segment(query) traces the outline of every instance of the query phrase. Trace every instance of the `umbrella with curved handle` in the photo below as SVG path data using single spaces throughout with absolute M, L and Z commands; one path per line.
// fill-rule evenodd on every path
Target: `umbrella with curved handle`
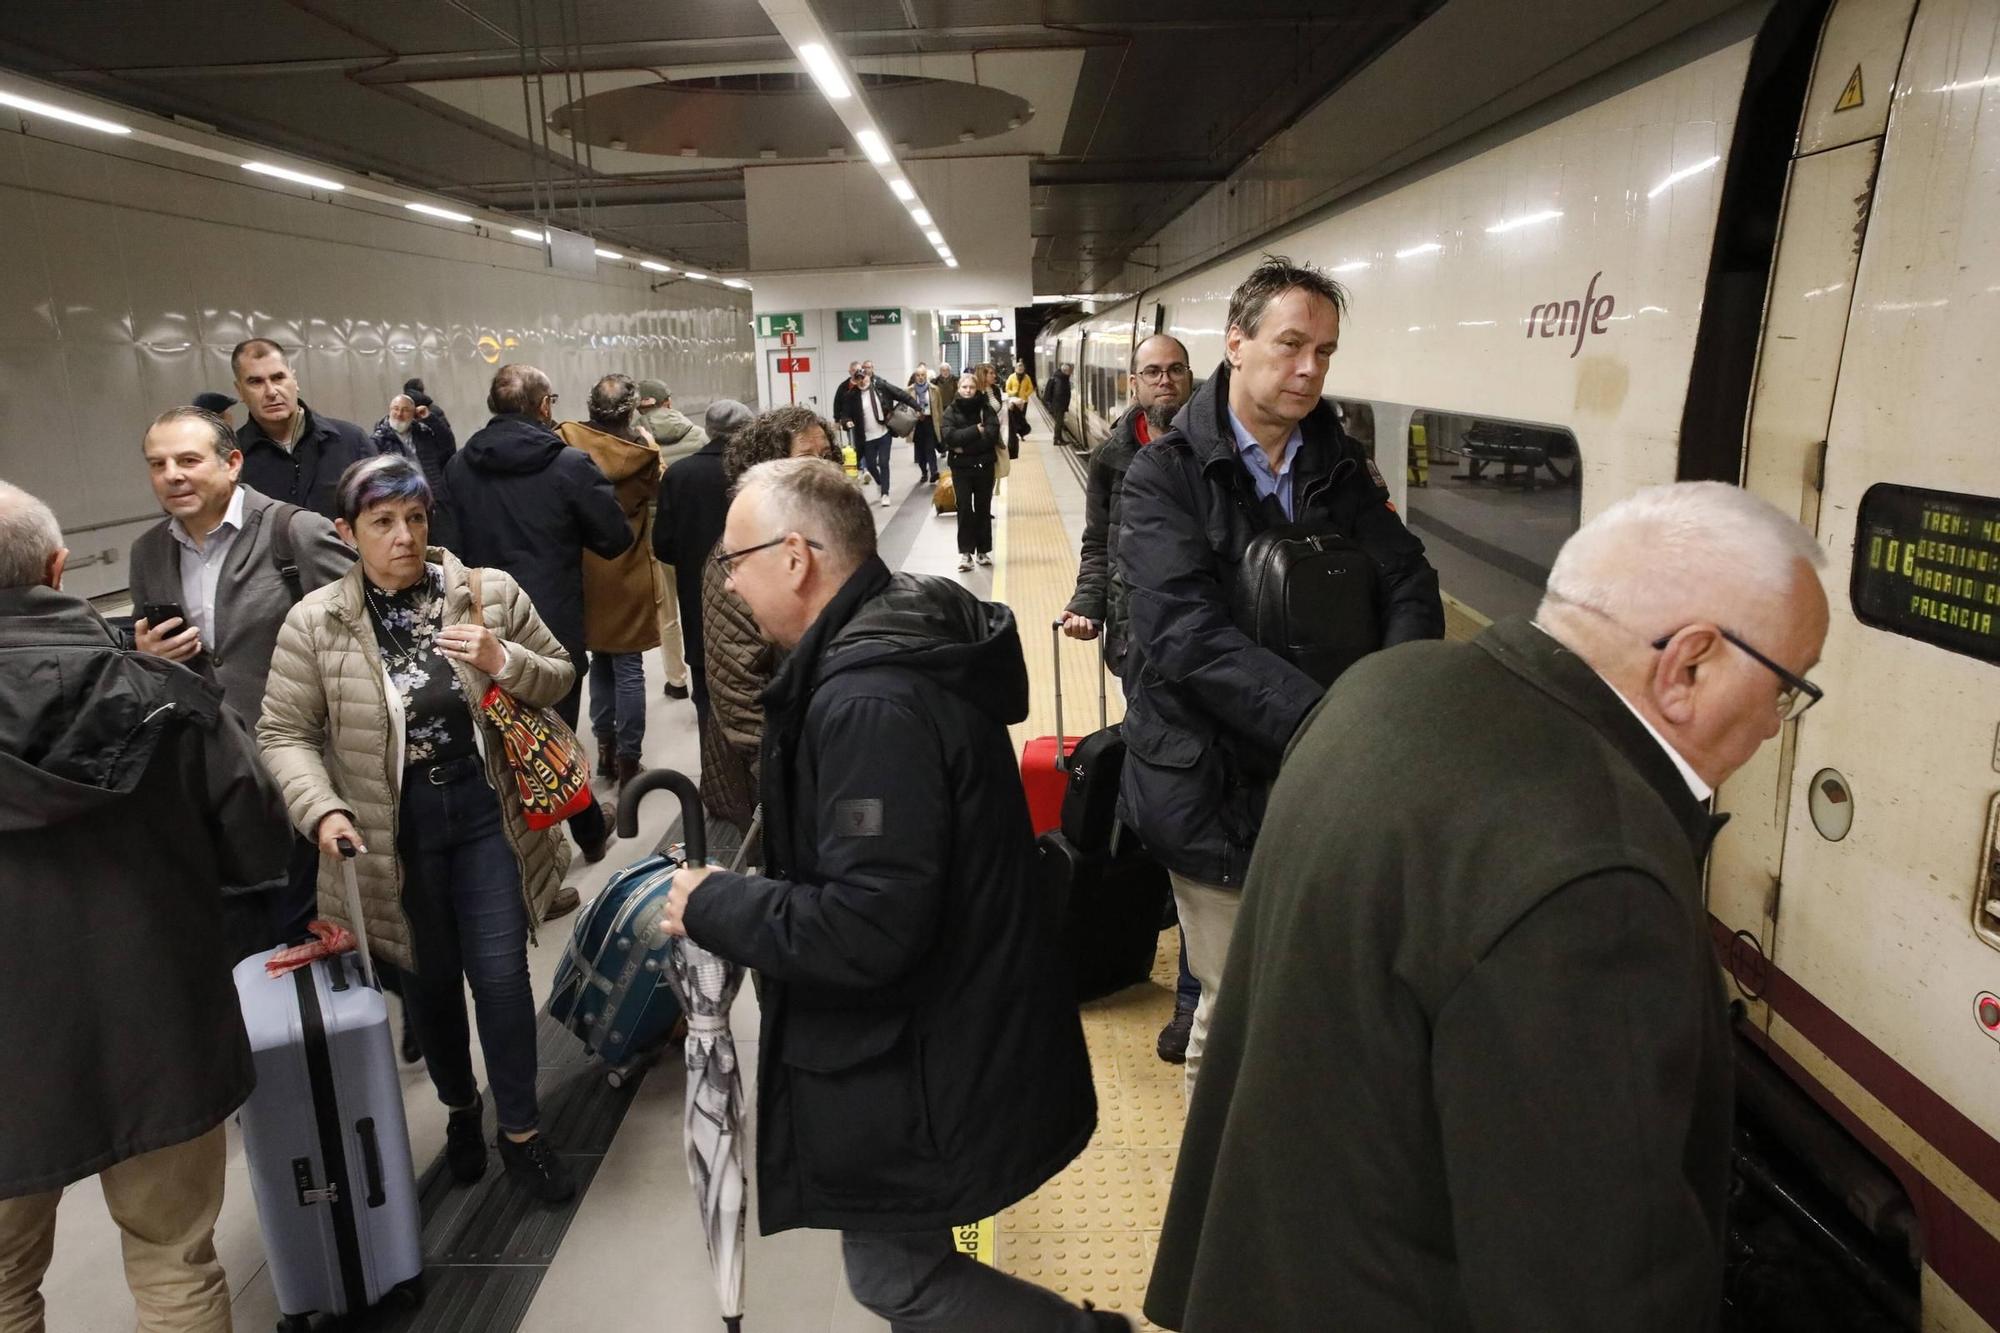
M 743 969 L 684 938 L 676 941 L 666 970 L 689 1026 L 684 1048 L 687 1074 L 684 1120 L 684 1148 L 716 1282 L 725 1328 L 735 1333 L 741 1330 L 746 1181 L 741 1130 L 745 1117 L 745 1095 L 729 1014 L 742 980 Z M 655 769 L 642 772 L 623 787 L 618 806 L 618 831 L 621 837 L 637 836 L 637 805 L 646 794 L 663 788 L 673 791 L 681 802 L 687 864 L 705 864 L 707 843 L 704 814 L 695 782 L 673 770 Z M 746 851 L 755 838 L 755 826 L 744 844 Z

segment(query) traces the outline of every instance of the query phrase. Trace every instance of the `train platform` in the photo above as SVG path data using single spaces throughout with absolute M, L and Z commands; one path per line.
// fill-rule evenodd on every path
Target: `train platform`
M 421 1065 L 403 1065 L 404 1100 L 423 1202 L 427 1297 L 419 1310 L 382 1309 L 351 1326 L 373 1330 L 564 1333 L 577 1327 L 719 1329 L 719 1309 L 682 1151 L 683 1072 L 676 1054 L 617 1089 L 574 1040 L 545 1021 L 539 1038 L 545 1127 L 574 1169 L 580 1192 L 567 1209 L 535 1207 L 490 1162 L 487 1177 L 472 1188 L 452 1185 L 440 1169 L 446 1116 Z M 1178 935 L 1163 931 L 1152 981 L 1083 1007 L 1100 1108 L 1098 1130 L 1083 1154 L 1044 1189 L 993 1219 L 978 1219 L 983 1254 L 1005 1270 L 1138 1319 L 1184 1118 L 1181 1069 L 1158 1060 L 1154 1037 L 1171 1013 Z M 1038 406 L 1034 429 L 995 498 L 995 565 L 957 572 L 954 516 L 937 514 L 904 449 L 893 462 L 891 507 L 875 506 L 881 553 L 891 568 L 954 579 L 1015 609 L 1031 676 L 1033 709 L 1014 741 L 1056 730 L 1050 627 L 1073 591 L 1084 505 L 1080 470 L 1058 450 Z M 864 1333 L 889 1327 L 853 1302 L 842 1273 L 838 1234 L 811 1230 L 759 1237 L 753 1191 L 745 1263 L 745 1329 L 789 1333 Z M 50 1333 L 106 1333 L 131 1327 L 132 1305 L 119 1273 L 118 1238 L 94 1179 L 73 1185 L 60 1211 L 54 1262 L 43 1287 Z M 236 1329 L 269 1330 L 279 1321 L 238 1132 L 231 1123 L 228 1183 L 215 1241 L 230 1282 Z M 643 758 L 648 766 L 699 771 L 693 705 L 664 698 L 660 655 L 647 653 L 650 708 Z M 674 802 L 659 795 L 642 807 L 637 838 L 617 841 L 595 867 L 577 861 L 570 878 L 586 900 L 679 825 Z M 1061 640 L 1066 726 L 1073 733 L 1097 726 L 1094 645 Z M 543 925 L 529 951 L 538 1000 L 545 999 L 575 916 Z M 731 1016 L 753 1104 L 758 1022 L 756 995 L 744 986 Z M 1123 713 L 1115 683 L 1106 703 L 1113 721 Z

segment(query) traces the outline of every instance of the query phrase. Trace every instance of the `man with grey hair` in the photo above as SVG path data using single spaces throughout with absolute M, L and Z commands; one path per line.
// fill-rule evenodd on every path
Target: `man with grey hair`
M 407 391 L 391 398 L 385 416 L 376 424 L 370 438 L 370 446 L 376 454 L 397 453 L 418 462 L 432 491 L 433 502 L 429 544 L 457 551 L 460 542 L 458 525 L 445 470 L 458 446 L 445 414 L 431 404 L 426 394 L 424 403 Z M 421 380 L 411 380 L 413 384 L 421 395 Z
M 1230 602 L 1238 570 L 1253 539 L 1264 530 L 1296 523 L 1341 535 L 1368 554 L 1376 570 L 1377 629 L 1384 647 L 1443 634 L 1438 581 L 1420 542 L 1399 520 L 1374 461 L 1343 430 L 1320 392 L 1339 340 L 1347 292 L 1321 270 L 1269 255 L 1231 295 L 1224 361 L 1178 414 L 1176 427 L 1135 455 L 1123 482 L 1119 546 L 1130 617 L 1121 812 L 1170 873 L 1190 969 L 1201 987 L 1185 1049 L 1186 1086 L 1195 1086 L 1214 1003 L 1221 991 L 1233 924 L 1269 788 L 1288 742 L 1322 693 L 1321 683 L 1235 623 Z
M 228 1333 L 230 1293 L 212 1235 L 225 1187 L 225 1121 L 251 1091 L 255 1073 L 225 950 L 218 884 L 258 882 L 282 872 L 290 839 L 279 790 L 260 764 L 245 720 L 197 676 L 158 657 L 131 653 L 83 597 L 61 591 L 67 551 L 47 505 L 0 481 L 0 698 L 0 910 L 0 1012 L 11 1016 L 0 1057 L 0 1329 L 41 1329 L 45 1318 L 40 1284 L 51 1261 L 64 1187 L 95 1174 L 116 1226 L 139 1328 Z
M 768 872 L 761 876 L 688 868 L 676 873 L 664 925 L 763 977 L 757 1184 L 765 1233 L 805 1226 L 841 1229 L 848 1281 L 858 1301 L 900 1329 L 1130 1330 L 1124 1317 L 1085 1310 L 957 1251 L 950 1227 L 1012 1205 L 1052 1177 L 1084 1147 L 1096 1122 L 1091 1073 L 1059 939 L 1058 897 L 1046 891 L 1006 727 L 1027 715 L 1027 674 L 1012 612 L 942 579 L 892 573 L 879 557 L 867 503 L 835 464 L 801 457 L 763 463 L 743 474 L 715 560 L 786 659 L 762 697 L 767 708 L 760 774 Z
M 134 540 L 127 573 L 134 610 L 133 647 L 184 665 L 218 684 L 225 704 L 251 727 L 259 721 L 276 638 L 290 609 L 308 592 L 345 576 L 355 557 L 322 514 L 262 495 L 242 480 L 244 457 L 225 421 L 201 408 L 176 407 L 158 416 L 143 437 L 142 450 L 154 496 L 167 517 Z M 315 908 L 318 853 L 312 841 L 299 837 L 287 876 L 271 883 L 226 886 L 223 917 L 236 958 L 302 936 Z
M 1685 1333 L 1717 1327 L 1732 1117 L 1732 1043 L 1702 895 L 1701 863 L 1722 821 L 1709 816 L 1710 793 L 1821 694 L 1804 678 L 1823 646 L 1829 615 L 1813 536 L 1760 498 L 1707 481 L 1644 490 L 1599 514 L 1562 548 L 1535 619 L 1502 620 L 1471 643 L 1411 644 L 1364 660 L 1339 680 L 1294 744 L 1270 802 L 1201 1082 L 1195 1090 L 1146 1310 L 1166 1328 L 1533 1329 Z M 1437 819 L 1438 793 L 1450 793 L 1450 818 Z

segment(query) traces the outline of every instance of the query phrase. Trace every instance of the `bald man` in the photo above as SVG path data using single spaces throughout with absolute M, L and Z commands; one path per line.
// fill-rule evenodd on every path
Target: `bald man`
M 1710 481 L 1652 488 L 1609 508 L 1574 535 L 1558 555 L 1536 618 L 1499 621 L 1472 643 L 1413 642 L 1366 658 L 1341 677 L 1294 741 L 1269 802 L 1187 1126 L 1145 1311 L 1172 1329 L 1534 1330 L 1538 1333 L 1697 1333 L 1719 1321 L 1732 1110 L 1732 1042 L 1701 889 L 1712 791 L 1821 695 L 1804 677 L 1819 658 L 1829 622 L 1815 538 L 1765 501 Z
M 430 544 L 460 553 L 459 526 L 447 475 L 447 466 L 458 449 L 447 417 L 427 399 L 421 403 L 409 392 L 391 398 L 386 415 L 374 426 L 369 443 L 376 454 L 398 453 L 417 461 L 431 487 L 435 504 L 430 532 Z

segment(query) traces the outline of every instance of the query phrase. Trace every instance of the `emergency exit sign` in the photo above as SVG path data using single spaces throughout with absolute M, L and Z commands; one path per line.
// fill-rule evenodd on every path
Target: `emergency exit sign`
M 802 311 L 789 313 L 763 314 L 757 315 L 758 334 L 759 338 L 772 338 L 786 332 L 802 335 L 804 331 Z

